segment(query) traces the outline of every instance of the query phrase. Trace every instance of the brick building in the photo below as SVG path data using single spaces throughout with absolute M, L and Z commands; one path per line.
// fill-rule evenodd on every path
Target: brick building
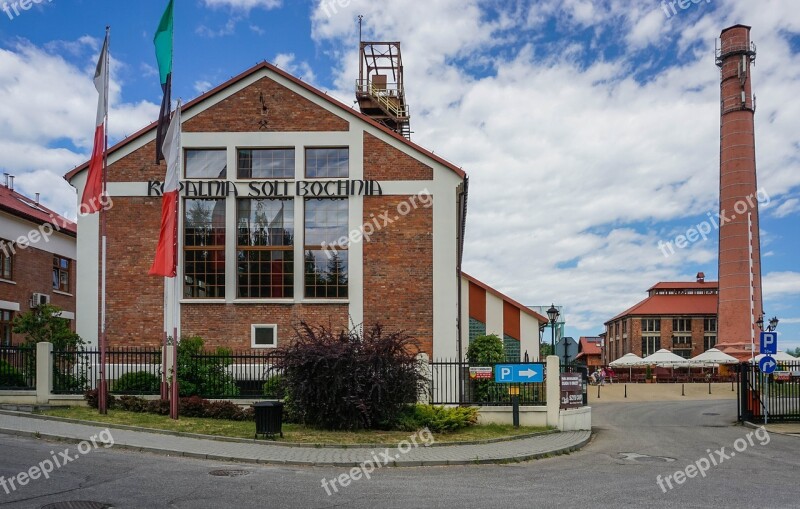
M 648 297 L 605 323 L 605 332 L 606 344 L 603 363 L 607 364 L 629 352 L 644 357 L 664 348 L 688 359 L 716 346 L 717 339 L 717 312 L 718 286 L 717 282 L 706 281 L 700 272 L 696 282 L 659 282 L 648 290 Z
M 25 338 L 12 332 L 12 319 L 42 303 L 50 303 L 62 309 L 61 317 L 75 321 L 76 247 L 77 225 L 38 203 L 38 199 L 30 199 L 17 192 L 7 183 L 0 186 L 0 345 L 4 346 L 21 343 Z
M 454 357 L 466 351 L 459 319 L 461 300 L 460 265 L 466 209 L 466 174 L 459 168 L 415 144 L 388 127 L 321 92 L 268 63 L 261 63 L 182 107 L 183 174 L 178 276 L 182 282 L 179 335 L 201 335 L 208 345 L 239 349 L 280 347 L 293 337 L 293 327 L 301 321 L 339 328 L 379 322 L 390 328 L 405 330 L 419 339 L 423 350 L 436 357 Z M 163 318 L 163 279 L 148 276 L 158 237 L 165 166 L 155 164 L 155 123 L 108 149 L 108 189 L 114 205 L 108 212 L 107 330 L 110 346 L 160 344 Z M 78 222 L 81 271 L 78 292 L 78 331 L 87 339 L 96 338 L 98 299 L 98 217 L 82 216 Z M 87 163 L 66 174 L 66 179 L 82 193 L 87 169 Z

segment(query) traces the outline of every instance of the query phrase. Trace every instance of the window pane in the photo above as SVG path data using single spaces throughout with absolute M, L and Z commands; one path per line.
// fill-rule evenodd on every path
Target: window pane
M 306 158 L 306 178 L 346 178 L 349 174 L 349 148 L 307 148 L 305 152 Z
M 186 199 L 184 209 L 184 297 L 215 298 L 224 297 L 225 281 L 225 199 Z
M 274 200 L 268 199 L 242 199 L 237 201 L 237 298 L 290 298 L 294 296 L 294 254 L 293 250 L 294 234 L 293 199 Z
M 317 250 L 306 250 L 304 263 L 305 267 L 305 298 L 347 298 L 348 268 L 348 254 L 346 250 L 336 252 Z
M 305 246 L 322 246 L 323 242 L 327 245 L 334 245 L 343 237 L 348 237 L 348 199 L 305 199 Z
M 239 178 L 293 178 L 295 174 L 295 153 L 294 149 L 240 149 L 238 152 L 238 169 L 237 173 Z
M 237 246 L 293 246 L 294 232 L 294 208 L 292 199 L 239 199 L 237 203 L 237 229 L 238 233 Z
M 185 156 L 186 178 L 199 178 L 210 179 L 225 178 L 227 171 L 227 154 L 225 149 L 217 149 L 215 150 L 185 150 Z

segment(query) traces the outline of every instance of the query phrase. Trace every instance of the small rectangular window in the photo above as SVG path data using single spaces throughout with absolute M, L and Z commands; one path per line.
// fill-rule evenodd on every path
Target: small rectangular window
M 193 179 L 223 179 L 227 177 L 227 153 L 225 149 L 191 149 L 185 151 L 185 172 L 186 178 Z
M 53 289 L 65 292 L 69 292 L 69 288 L 70 260 L 59 256 L 54 256 L 53 263 L 53 277 L 52 281 L 53 285 Z
M 225 199 L 185 199 L 184 204 L 184 298 L 223 298 L 225 294 L 225 238 L 226 232 Z
M 271 148 L 269 149 L 240 149 L 238 152 L 238 165 L 237 172 L 238 178 L 245 179 L 286 179 L 294 178 L 295 174 L 295 151 L 292 147 L 288 149 L 282 148 L 277 149 Z
M 305 151 L 305 173 L 307 178 L 347 178 L 349 174 L 349 148 L 307 148 Z
M 14 312 L 6 310 L 0 310 L 0 346 L 11 346 Z
M 251 348 L 277 348 L 277 325 L 273 324 L 251 324 Z
M 13 255 L 6 253 L 5 249 L 0 251 L 0 278 L 8 280 L 13 280 L 13 273 L 12 269 L 13 261 Z M 4 240 L 0 240 L 0 244 L 4 247 L 9 245 L 10 243 Z

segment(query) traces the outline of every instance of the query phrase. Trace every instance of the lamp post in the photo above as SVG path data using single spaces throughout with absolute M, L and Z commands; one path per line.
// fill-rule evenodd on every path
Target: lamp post
M 547 314 L 550 322 L 551 330 L 551 355 L 555 355 L 554 343 L 555 345 L 555 326 L 558 318 L 560 314 L 557 308 L 551 302 L 551 307 L 547 310 Z
M 769 321 L 766 330 L 767 332 L 771 332 L 775 331 L 779 323 L 779 319 L 774 315 Z M 763 313 L 756 323 L 761 331 L 764 331 L 764 324 Z

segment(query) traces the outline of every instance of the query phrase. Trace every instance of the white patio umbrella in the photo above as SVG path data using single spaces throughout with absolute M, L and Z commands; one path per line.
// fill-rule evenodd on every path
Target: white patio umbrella
M 688 361 L 686 359 L 675 354 L 666 349 L 661 349 L 656 352 L 642 359 L 637 365 L 650 365 L 654 364 L 661 365 L 676 365 L 680 364 L 685 365 Z
M 771 356 L 777 361 L 781 361 L 785 362 L 798 361 L 799 359 L 792 356 L 782 351 L 778 351 L 777 353 Z M 757 363 L 763 358 L 765 354 L 760 354 L 754 358 Z
M 689 361 L 691 365 L 725 364 L 735 364 L 739 363 L 738 359 L 715 348 L 712 348 L 694 357 Z
M 608 364 L 611 368 L 629 367 L 629 377 L 633 376 L 632 375 L 632 367 L 638 365 L 642 358 L 637 355 L 633 353 L 627 353 L 618 359 Z

